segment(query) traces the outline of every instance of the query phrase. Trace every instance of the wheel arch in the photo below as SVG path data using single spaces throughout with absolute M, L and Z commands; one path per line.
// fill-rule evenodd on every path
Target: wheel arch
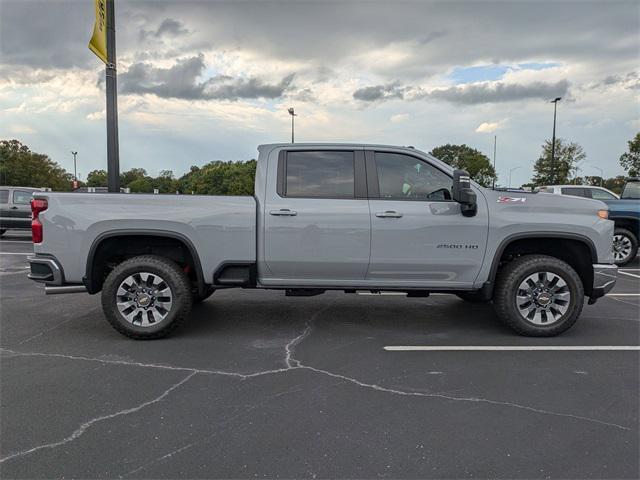
M 101 268 L 96 268 L 96 259 L 100 260 L 100 253 L 103 248 L 116 240 L 125 241 L 127 238 L 132 237 L 139 240 L 145 237 L 155 240 L 167 240 L 183 247 L 188 254 L 185 260 L 189 266 L 193 266 L 193 271 L 198 290 L 200 293 L 204 292 L 205 284 L 202 267 L 199 256 L 195 247 L 189 238 L 182 234 L 171 231 L 148 229 L 124 229 L 105 232 L 97 236 L 92 243 L 88 253 L 83 281 L 89 293 L 93 294 L 101 291 L 103 280 Z M 150 250 L 154 247 L 153 242 L 149 246 Z M 136 254 L 154 253 L 152 252 L 141 252 Z M 171 245 L 166 245 L 169 249 Z
M 589 297 L 593 284 L 593 269 L 592 265 L 597 263 L 597 251 L 595 245 L 588 237 L 578 234 L 559 232 L 528 232 L 509 235 L 503 239 L 496 250 L 491 267 L 488 281 L 483 288 L 486 296 L 492 296 L 497 274 L 501 265 L 509 261 L 511 257 L 526 254 L 539 254 L 551 256 L 567 262 L 574 268 L 582 280 L 585 293 Z M 582 253 L 588 253 L 587 260 L 573 249 L 569 248 L 571 246 L 582 249 Z M 562 245 L 555 245 L 560 241 Z

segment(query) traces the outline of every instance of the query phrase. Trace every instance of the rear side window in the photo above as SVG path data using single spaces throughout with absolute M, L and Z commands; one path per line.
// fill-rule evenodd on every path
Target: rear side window
M 9 191 L 5 189 L 1 189 L 3 190 L 0 190 L 0 203 L 8 203 L 9 195 Z
M 629 199 L 640 199 L 640 182 L 628 182 L 625 187 L 623 192 L 620 198 Z
M 590 189 L 591 197 L 591 198 L 601 200 L 608 200 L 615 199 L 616 197 L 610 193 L 604 190 L 596 189 Z
M 286 154 L 285 171 L 285 187 L 284 196 L 289 197 L 322 198 L 355 198 L 355 180 L 354 153 L 349 151 L 291 151 Z
M 15 190 L 14 189 L 13 196 L 13 203 L 16 204 L 29 204 L 32 197 L 32 192 L 27 191 Z
M 587 197 L 587 194 L 584 188 L 570 187 L 565 187 L 567 188 L 562 188 L 561 191 L 563 195 L 570 195 L 574 196 Z

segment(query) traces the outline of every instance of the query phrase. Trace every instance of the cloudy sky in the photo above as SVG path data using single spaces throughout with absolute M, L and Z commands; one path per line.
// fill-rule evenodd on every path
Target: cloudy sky
M 153 174 L 168 168 L 180 175 L 190 167 L 218 159 L 233 160 L 254 158 L 257 144 L 290 140 L 290 121 L 286 109 L 293 105 L 297 111 L 296 140 L 366 142 L 412 145 L 427 150 L 444 143 L 466 143 L 492 156 L 494 134 L 498 137 L 497 165 L 503 184 L 511 167 L 522 167 L 513 172 L 514 184 L 528 181 L 543 141 L 551 136 L 553 109 L 548 100 L 562 95 L 558 110 L 558 136 L 582 144 L 587 154 L 582 173 L 595 176 L 599 167 L 609 176 L 622 173 L 617 161 L 627 142 L 640 128 L 640 9 L 638 1 L 488 2 L 339 2 L 317 1 L 279 2 L 156 1 L 152 2 L 116 0 L 121 168 L 143 167 Z M 86 48 L 94 23 L 93 0 L 60 1 L 0 0 L 0 138 L 16 138 L 73 170 L 71 150 L 77 150 L 81 177 L 91 170 L 106 167 L 106 143 L 103 64 Z

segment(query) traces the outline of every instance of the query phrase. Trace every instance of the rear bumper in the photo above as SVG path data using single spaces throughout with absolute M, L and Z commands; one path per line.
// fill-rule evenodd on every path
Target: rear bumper
M 612 264 L 593 264 L 593 284 L 592 293 L 590 297 L 592 299 L 600 298 L 613 289 L 616 284 L 618 267 Z
M 30 273 L 28 274 L 28 278 L 37 282 L 45 283 L 46 285 L 59 286 L 64 284 L 64 276 L 62 268 L 58 261 L 54 257 L 48 256 L 36 256 L 27 257 L 30 267 Z

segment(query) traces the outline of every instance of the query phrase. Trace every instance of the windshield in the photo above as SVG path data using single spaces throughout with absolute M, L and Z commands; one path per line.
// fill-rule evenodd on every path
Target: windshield
M 640 199 L 640 182 L 628 182 L 625 187 L 623 192 L 620 198 L 627 199 Z

